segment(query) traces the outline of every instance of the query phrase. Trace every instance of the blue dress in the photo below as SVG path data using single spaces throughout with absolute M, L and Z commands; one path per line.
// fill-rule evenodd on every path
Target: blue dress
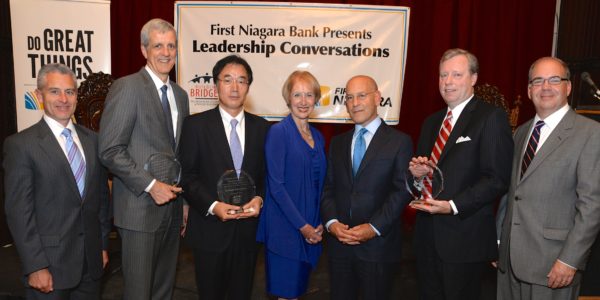
M 316 266 L 322 249 L 321 243 L 312 245 L 306 242 L 299 229 L 307 223 L 315 227 L 321 224 L 320 213 L 320 197 L 326 172 L 326 162 L 324 148 L 324 139 L 320 132 L 311 126 L 310 128 L 314 142 L 314 149 L 304 141 L 290 114 L 279 123 L 272 126 L 267 135 L 265 149 L 265 158 L 267 165 L 266 196 L 260 217 L 256 240 L 265 244 L 267 281 L 267 290 L 270 294 L 287 298 L 295 298 L 305 293 L 310 270 Z

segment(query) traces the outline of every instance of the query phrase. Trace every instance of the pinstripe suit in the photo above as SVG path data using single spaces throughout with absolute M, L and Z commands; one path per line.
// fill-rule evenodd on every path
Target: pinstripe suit
M 106 172 L 97 159 L 97 139 L 95 133 L 78 125 L 75 126 L 86 160 L 85 189 L 81 197 L 68 161 L 58 142 L 47 123 L 43 119 L 36 124 L 21 132 L 9 137 L 4 141 L 5 203 L 8 224 L 21 259 L 24 276 L 47 267 L 52 275 L 54 291 L 74 288 L 80 283 L 84 270 L 83 266 L 87 265 L 87 272 L 93 280 L 98 280 L 103 274 L 101 250 L 108 248 L 108 234 L 110 230 L 107 177 Z
M 114 82 L 107 97 L 100 126 L 99 147 L 100 159 L 115 176 L 113 184 L 114 206 L 114 223 L 120 228 L 123 241 L 123 268 L 125 276 L 125 298 L 134 297 L 138 299 L 148 299 L 146 292 L 156 295 L 156 291 L 149 291 L 153 277 L 155 283 L 165 282 L 165 286 L 159 289 L 170 296 L 174 279 L 175 268 L 179 242 L 178 234 L 168 236 L 165 240 L 159 241 L 158 235 L 164 231 L 166 226 L 169 233 L 177 232 L 181 223 L 182 200 L 178 199 L 161 206 L 156 205 L 150 194 L 144 191 L 153 180 L 153 176 L 143 169 L 144 163 L 151 154 L 162 152 L 174 155 L 175 151 L 172 147 L 167 125 L 156 87 L 146 69 L 142 68 L 139 72 L 129 75 Z M 177 125 L 175 129 L 176 144 L 178 144 L 183 119 L 189 114 L 187 93 L 171 81 L 178 113 Z M 140 253 L 150 247 L 150 243 L 156 243 L 153 256 L 159 257 L 146 262 Z M 144 238 L 128 238 L 126 232 L 135 232 L 148 233 L 150 241 Z M 161 266 L 151 267 L 156 263 L 164 264 L 164 271 Z

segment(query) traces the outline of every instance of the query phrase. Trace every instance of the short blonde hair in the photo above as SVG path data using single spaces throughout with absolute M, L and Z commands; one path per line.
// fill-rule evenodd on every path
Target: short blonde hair
M 308 83 L 311 87 L 313 92 L 315 95 L 316 102 L 317 104 L 321 97 L 321 92 L 320 85 L 316 78 L 310 72 L 306 71 L 296 70 L 290 74 L 284 83 L 282 89 L 282 95 L 288 107 L 290 104 L 290 99 L 289 97 L 294 84 L 299 81 L 303 81 Z

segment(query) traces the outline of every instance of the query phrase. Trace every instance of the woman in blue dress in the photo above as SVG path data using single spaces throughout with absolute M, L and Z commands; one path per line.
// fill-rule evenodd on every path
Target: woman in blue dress
M 267 164 L 266 197 L 259 222 L 257 240 L 265 244 L 265 251 L 267 292 L 282 299 L 295 299 L 306 292 L 308 280 L 311 270 L 316 266 L 322 249 L 321 242 L 323 230 L 319 212 L 320 198 L 326 170 L 326 162 L 324 150 L 324 139 L 321 133 L 309 124 L 308 119 L 321 95 L 319 83 L 311 73 L 304 71 L 295 71 L 288 78 L 282 87 L 282 94 L 291 113 L 279 123 L 272 126 L 267 135 L 265 149 L 265 156 Z

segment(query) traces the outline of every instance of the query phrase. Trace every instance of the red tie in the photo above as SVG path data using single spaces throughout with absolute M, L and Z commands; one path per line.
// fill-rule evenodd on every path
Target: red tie
M 434 162 L 437 165 L 441 154 L 452 129 L 451 118 L 452 120 L 452 111 L 448 111 L 448 112 L 441 128 L 433 148 L 432 151 L 430 160 Z M 424 180 L 425 189 L 423 197 L 427 198 L 433 198 L 432 193 L 432 184 L 433 174 L 431 172 Z

